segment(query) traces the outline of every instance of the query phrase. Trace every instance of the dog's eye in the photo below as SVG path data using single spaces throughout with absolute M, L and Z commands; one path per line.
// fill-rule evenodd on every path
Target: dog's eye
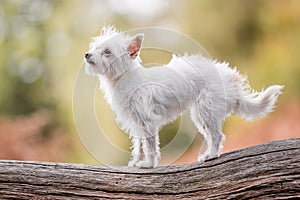
M 111 54 L 111 51 L 109 49 L 105 49 L 104 52 L 106 54 Z

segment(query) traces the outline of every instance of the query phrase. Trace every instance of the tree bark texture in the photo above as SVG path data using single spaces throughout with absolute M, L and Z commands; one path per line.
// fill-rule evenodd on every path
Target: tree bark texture
M 37 162 L 0 160 L 0 199 L 75 199 L 293 199 L 300 198 L 300 138 L 272 142 L 224 154 L 216 159 L 209 160 L 202 164 L 196 163 L 174 166 L 164 166 L 153 169 L 141 169 L 126 167 L 113 167 L 94 165 Z

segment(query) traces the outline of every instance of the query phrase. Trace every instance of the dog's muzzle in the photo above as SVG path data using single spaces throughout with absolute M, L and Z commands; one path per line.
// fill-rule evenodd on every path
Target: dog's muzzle
M 95 65 L 95 62 L 91 59 L 92 55 L 91 53 L 86 53 L 85 56 L 86 61 L 90 64 Z

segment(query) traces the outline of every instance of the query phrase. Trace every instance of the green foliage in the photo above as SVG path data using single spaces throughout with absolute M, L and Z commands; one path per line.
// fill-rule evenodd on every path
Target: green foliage
M 0 102 L 0 113 L 3 115 L 22 115 L 31 113 L 42 108 L 54 108 L 56 103 L 51 97 L 51 86 L 46 83 L 50 76 L 49 67 L 47 63 L 47 53 L 46 49 L 47 33 L 46 29 L 47 25 L 46 18 L 46 14 L 51 11 L 54 1 L 45 1 L 41 2 L 33 1 L 24 1 L 12 3 L 9 1 L 1 1 L 1 9 L 5 14 L 1 16 L 2 28 L 6 36 L 2 42 L 0 51 L 2 55 L 0 59 L 3 64 L 0 68 L 1 72 L 1 80 L 0 91 L 1 95 Z M 40 8 L 33 6 L 40 6 Z

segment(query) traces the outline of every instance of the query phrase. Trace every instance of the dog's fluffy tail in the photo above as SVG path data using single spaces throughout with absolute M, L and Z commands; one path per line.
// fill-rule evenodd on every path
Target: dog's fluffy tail
M 251 92 L 243 91 L 243 95 L 240 96 L 240 100 L 238 102 L 238 108 L 236 113 L 245 119 L 251 121 L 255 119 L 261 118 L 265 116 L 270 112 L 272 112 L 275 106 L 278 96 L 282 93 L 281 90 L 285 87 L 283 86 L 277 85 L 273 85 L 262 91 L 258 93 L 256 92 Z

